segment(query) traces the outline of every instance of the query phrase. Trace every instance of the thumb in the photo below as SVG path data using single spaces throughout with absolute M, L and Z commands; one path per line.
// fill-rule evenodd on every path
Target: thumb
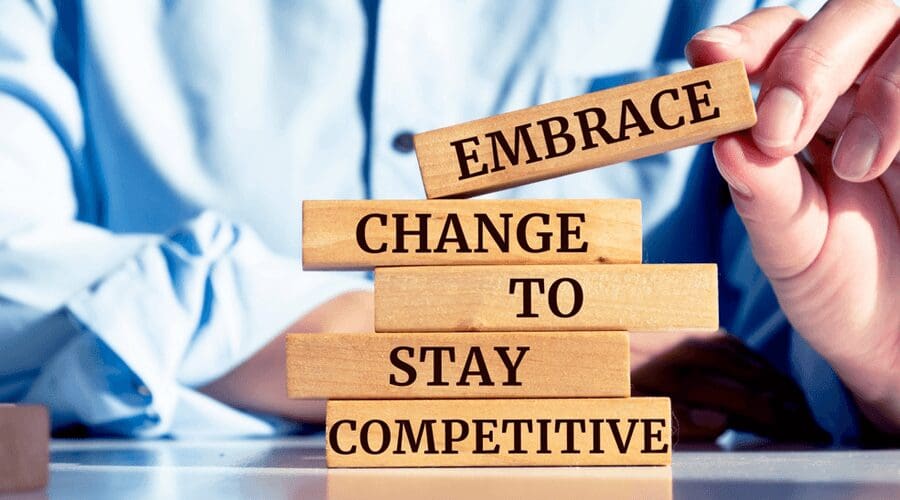
M 747 229 L 756 261 L 770 279 L 784 279 L 796 276 L 808 268 L 815 261 L 825 241 L 828 225 L 828 209 L 824 192 L 808 170 L 793 156 L 777 159 L 770 158 L 757 149 L 748 131 L 720 137 L 713 146 L 713 154 L 720 173 L 729 185 L 735 207 Z

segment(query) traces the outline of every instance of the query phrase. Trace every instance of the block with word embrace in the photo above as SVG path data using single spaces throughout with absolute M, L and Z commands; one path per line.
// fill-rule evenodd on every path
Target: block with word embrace
M 734 60 L 575 97 L 418 134 L 413 139 L 427 198 L 466 197 L 512 187 L 597 167 L 626 161 L 712 140 L 718 136 L 748 128 L 756 123 L 755 108 L 743 62 Z

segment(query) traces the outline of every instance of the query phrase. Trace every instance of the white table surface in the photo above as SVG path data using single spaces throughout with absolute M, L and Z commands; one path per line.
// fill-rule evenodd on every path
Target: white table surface
M 900 450 L 873 451 L 837 450 L 807 451 L 675 451 L 672 467 L 527 468 L 387 469 L 325 469 L 322 436 L 268 440 L 212 441 L 55 440 L 51 446 L 51 481 L 46 491 L 17 495 L 11 498 L 85 498 L 94 499 L 187 498 L 192 500 L 234 498 L 394 498 L 691 498 L 706 497 L 734 499 L 803 498 L 871 498 L 900 499 Z

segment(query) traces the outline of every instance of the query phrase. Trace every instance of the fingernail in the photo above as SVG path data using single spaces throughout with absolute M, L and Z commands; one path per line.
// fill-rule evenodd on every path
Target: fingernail
M 836 143 L 832 157 L 833 166 L 836 174 L 846 180 L 855 181 L 864 178 L 870 171 L 880 148 L 880 140 L 879 135 L 873 123 L 866 116 L 856 115 L 848 124 Z
M 723 414 L 717 411 L 700 409 L 694 409 L 689 412 L 689 417 L 692 423 L 699 427 L 715 429 L 725 426 L 728 418 Z
M 753 130 L 753 138 L 759 145 L 769 147 L 782 147 L 793 143 L 799 131 L 804 112 L 804 106 L 801 97 L 791 89 L 784 87 L 775 87 L 766 94 L 758 108 L 758 121 Z
M 715 148 L 712 149 L 715 163 L 720 174 L 731 188 L 734 191 L 739 195 L 747 199 L 752 199 L 752 193 L 748 186 L 744 183 L 732 176 L 728 169 L 724 167 L 717 154 Z
M 725 46 L 734 46 L 739 45 L 742 41 L 742 36 L 740 32 L 731 28 L 723 26 L 715 26 L 699 32 L 694 35 L 693 39 L 719 44 Z

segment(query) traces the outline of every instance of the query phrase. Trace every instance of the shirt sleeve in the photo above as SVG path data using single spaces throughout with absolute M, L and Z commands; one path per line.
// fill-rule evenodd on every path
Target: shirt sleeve
M 342 292 L 371 286 L 362 273 L 303 273 L 298 259 L 272 253 L 249 228 L 234 223 L 213 212 L 203 212 L 166 235 L 116 234 L 86 222 L 79 212 L 89 200 L 89 177 L 77 169 L 84 141 L 78 94 L 67 74 L 54 63 L 52 36 L 55 12 L 49 2 L 0 2 L 0 401 L 24 401 L 48 405 L 55 429 L 80 424 L 94 432 L 138 436 L 265 435 L 294 428 L 285 422 L 237 411 L 195 390 L 234 368 L 314 306 Z
M 132 251 L 114 267 L 86 285 L 68 272 L 126 245 L 119 238 L 104 231 L 75 224 L 51 229 L 65 244 L 63 249 L 52 238 L 38 236 L 39 228 L 12 239 L 18 247 L 23 239 L 36 238 L 20 252 L 0 251 L 0 268 L 18 267 L 18 278 L 4 282 L 0 292 L 6 304 L 29 305 L 33 313 L 27 324 L 40 324 L 44 330 L 30 335 L 32 342 L 41 342 L 40 334 L 58 340 L 58 345 L 39 366 L 22 400 L 49 405 L 55 427 L 84 424 L 96 432 L 144 436 L 174 436 L 270 434 L 284 428 L 258 416 L 239 413 L 194 390 L 217 378 L 245 360 L 313 306 L 341 292 L 370 286 L 361 274 L 303 273 L 297 261 L 271 254 L 253 233 L 208 211 L 165 238 L 129 236 Z M 13 308 L 0 307 L 0 318 Z

